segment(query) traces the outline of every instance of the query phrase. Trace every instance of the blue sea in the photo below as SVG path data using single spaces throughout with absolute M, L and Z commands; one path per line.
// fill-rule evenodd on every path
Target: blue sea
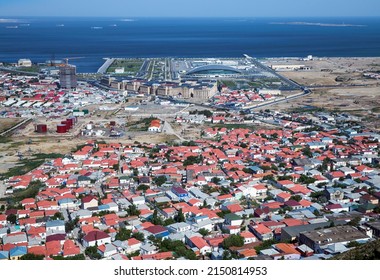
M 44 62 L 51 59 L 60 59 L 68 57 L 84 57 L 69 62 L 78 66 L 78 72 L 95 72 L 102 65 L 104 57 L 241 57 L 244 53 L 254 57 L 303 57 L 308 55 L 334 57 L 357 57 L 380 56 L 380 18 L 254 18 L 139 18 L 11 18 L 0 18 L 0 62 L 14 62 L 21 58 L 30 58 L 34 62 Z

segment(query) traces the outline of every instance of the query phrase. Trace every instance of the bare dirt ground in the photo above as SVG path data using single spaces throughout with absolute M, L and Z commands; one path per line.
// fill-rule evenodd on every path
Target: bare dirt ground
M 362 117 L 363 124 L 372 129 L 376 130 L 380 130 L 380 120 L 379 116 L 380 110 L 380 81 L 375 79 L 370 79 L 363 77 L 363 73 L 372 73 L 380 71 L 380 58 L 322 58 L 311 61 L 285 60 L 276 60 L 275 64 L 287 64 L 298 65 L 300 64 L 312 67 L 312 70 L 302 71 L 283 71 L 279 73 L 304 85 L 309 87 L 322 86 L 328 86 L 321 88 L 313 88 L 313 94 L 293 101 L 289 103 L 276 104 L 271 108 L 277 110 L 286 110 L 308 106 L 313 106 L 336 112 L 347 112 Z M 366 85 L 364 86 L 352 86 L 354 85 Z
M 23 120 L 24 119 L 18 118 L 0 118 L 0 133 L 3 132 L 12 127 Z
M 279 73 L 299 83 L 307 86 L 324 85 L 339 85 L 362 84 L 368 84 L 376 86 L 379 86 L 379 81 L 363 78 L 363 73 L 380 71 L 380 58 L 316 58 L 315 60 L 307 61 L 302 61 L 294 59 L 270 59 L 266 64 L 295 65 L 304 65 L 312 68 L 311 70 L 299 71 L 281 71 Z M 339 77 L 348 80 L 346 81 L 335 81 Z

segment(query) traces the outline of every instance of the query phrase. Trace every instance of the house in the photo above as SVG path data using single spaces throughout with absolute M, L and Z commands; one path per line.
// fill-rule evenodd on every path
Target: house
M 87 196 L 83 198 L 82 199 L 82 209 L 87 209 L 91 207 L 96 207 L 98 206 L 98 202 L 97 198 L 91 195 Z
M 6 215 L 0 214 L 0 224 L 1 226 L 5 226 L 7 223 L 7 216 Z
M 140 249 L 142 245 L 141 241 L 138 240 L 134 238 L 131 238 L 127 240 L 127 246 L 126 253 L 129 254 L 133 253 L 140 250 Z
M 173 233 L 185 232 L 191 229 L 191 225 L 187 223 L 183 222 L 179 222 L 181 223 L 175 223 L 168 226 L 169 231 Z
M 291 198 L 291 194 L 287 192 L 281 192 L 277 194 L 276 197 L 276 201 L 282 202 L 283 203 L 287 201 Z
M 369 194 L 364 194 L 366 195 L 362 195 L 359 200 L 359 203 L 364 204 L 372 204 L 377 205 L 379 203 L 379 199 L 374 196 Z
M 302 257 L 309 257 L 313 255 L 314 253 L 313 249 L 309 248 L 307 245 L 303 244 L 301 245 L 297 247 L 296 246 L 296 250 L 300 252 Z
M 117 248 L 112 244 L 103 244 L 99 246 L 98 247 L 98 253 L 104 258 L 108 258 L 113 255 L 117 254 Z
M 187 195 L 189 195 L 187 191 L 180 187 L 172 187 L 171 191 L 180 198 L 184 198 L 189 196 Z
M 0 261 L 3 260 L 8 260 L 9 258 L 9 252 L 7 251 L 0 251 Z
M 157 133 L 162 131 L 162 125 L 160 120 L 156 119 L 154 120 L 152 120 L 149 127 L 148 126 L 148 131 L 151 132 L 155 132 Z
M 11 233 L 4 236 L 3 239 L 3 244 L 12 244 L 16 245 L 21 244 L 26 244 L 28 241 L 27 236 L 25 232 L 14 232 L 16 233 Z
M 106 233 L 102 231 L 98 230 L 95 230 L 91 231 L 84 236 L 82 240 L 83 241 L 83 245 L 84 247 L 88 247 L 97 245 L 97 246 L 109 243 L 111 243 L 111 237 Z
M 66 239 L 63 246 L 63 256 L 65 257 L 74 256 L 80 254 L 80 248 L 76 245 L 75 244 L 73 240 Z
M 151 226 L 145 229 L 147 232 L 157 238 L 164 238 L 168 236 L 170 234 L 167 228 L 163 226 L 159 225 L 153 225 L 155 226 Z
M 188 242 L 189 246 L 194 247 L 195 247 L 199 254 L 204 255 L 207 253 L 209 253 L 212 251 L 210 246 L 208 244 L 203 238 L 198 236 L 195 236 L 190 238 L 189 237 Z
M 249 225 L 248 226 L 249 230 L 260 240 L 262 241 L 269 240 L 273 239 L 273 233 L 271 229 L 262 224 L 257 224 L 253 223 Z
M 56 233 L 65 233 L 65 222 L 61 220 L 54 220 L 46 222 L 46 229 L 47 235 L 48 235 Z
M 140 249 L 140 255 L 142 256 L 146 255 L 150 255 L 158 253 L 158 248 L 154 245 L 150 243 L 146 243 L 142 245 Z
M 291 199 L 289 200 L 284 203 L 284 207 L 290 207 L 294 210 L 302 209 L 303 207 L 301 203 L 297 201 Z
M 27 254 L 27 247 L 25 246 L 17 246 L 13 248 L 9 251 L 9 259 L 12 260 L 19 260 L 23 255 Z
M 279 253 L 280 251 L 281 257 L 282 257 L 286 260 L 298 260 L 301 258 L 301 254 L 300 252 L 296 250 L 295 246 L 292 244 L 283 243 L 279 243 L 272 246 L 275 248 Z
M 233 226 L 239 226 L 242 224 L 243 220 L 242 218 L 235 214 L 231 213 L 224 215 L 225 222 L 224 220 L 224 224 L 226 225 Z
M 252 243 L 257 242 L 257 241 L 256 237 L 252 233 L 248 231 L 243 231 L 245 232 L 240 232 L 240 237 L 241 235 L 244 239 L 244 244 L 248 244 Z
M 48 235 L 46 238 L 46 242 L 57 241 L 62 245 L 63 245 L 65 240 L 66 240 L 66 234 L 65 232 L 63 233 Z
M 344 197 L 344 193 L 342 189 L 340 188 L 326 188 L 324 191 L 325 194 L 328 200 L 342 201 Z

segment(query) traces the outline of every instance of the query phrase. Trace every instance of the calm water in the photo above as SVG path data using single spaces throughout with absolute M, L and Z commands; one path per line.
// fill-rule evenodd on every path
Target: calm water
M 35 62 L 43 62 L 52 58 L 59 59 L 67 57 L 86 57 L 70 62 L 77 65 L 79 72 L 94 72 L 102 65 L 104 57 L 238 57 L 246 54 L 257 57 L 302 56 L 310 54 L 317 56 L 380 56 L 380 18 L 300 18 L 278 19 L 274 18 L 250 19 L 158 19 L 137 18 L 133 20 L 118 18 L 19 18 L 17 22 L 0 22 L 0 61 L 9 62 L 14 62 L 20 58 L 30 58 Z M 327 26 L 305 25 L 271 24 L 274 22 L 278 23 L 291 22 L 301 22 L 361 25 L 359 26 Z

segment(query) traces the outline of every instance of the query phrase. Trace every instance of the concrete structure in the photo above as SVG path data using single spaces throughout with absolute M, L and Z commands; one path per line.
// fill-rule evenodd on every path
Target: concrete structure
M 340 244 L 344 245 L 352 241 L 356 241 L 360 243 L 363 243 L 369 240 L 369 237 L 354 227 L 350 226 L 341 226 L 339 227 L 334 227 L 304 232 L 300 234 L 300 243 L 306 245 L 314 250 L 315 252 L 320 253 L 330 245 L 335 244 Z
M 20 67 L 31 67 L 32 65 L 32 63 L 30 59 L 19 59 L 18 62 L 17 66 Z

